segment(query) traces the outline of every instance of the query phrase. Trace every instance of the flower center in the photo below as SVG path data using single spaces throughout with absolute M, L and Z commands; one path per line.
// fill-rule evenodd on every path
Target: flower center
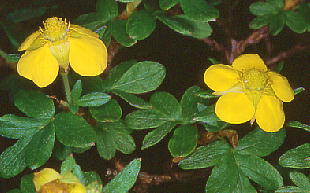
M 48 18 L 44 23 L 43 21 L 44 29 L 40 28 L 40 30 L 43 35 L 44 39 L 54 42 L 54 41 L 63 40 L 64 40 L 69 30 L 70 24 L 66 22 L 66 20 L 63 21 L 62 18 L 52 17 L 54 18 Z
M 266 73 L 260 70 L 256 69 L 251 69 L 251 70 L 244 72 L 243 76 L 242 77 L 242 81 L 246 90 L 247 91 L 251 92 L 255 91 L 259 92 L 263 92 L 265 88 L 268 81 L 268 77 Z

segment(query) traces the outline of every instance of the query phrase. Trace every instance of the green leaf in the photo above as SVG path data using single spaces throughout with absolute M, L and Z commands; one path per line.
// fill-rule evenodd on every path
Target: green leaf
M 291 10 L 284 12 L 286 17 L 286 25 L 293 31 L 297 33 L 302 33 L 306 31 L 307 27 L 307 23 L 305 19 L 299 12 L 295 12 Z
M 133 139 L 129 133 L 125 128 L 118 128 L 114 129 L 109 129 L 108 131 L 112 137 L 114 141 L 115 147 L 118 150 L 125 154 L 129 154 L 133 152 L 134 151 L 136 147 L 135 143 Z
M 21 177 L 21 182 L 20 186 L 21 190 L 22 193 L 36 193 L 34 184 L 33 183 L 33 175 L 31 174 L 24 176 Z
M 198 148 L 195 152 L 185 159 L 180 162 L 179 161 L 179 166 L 183 169 L 190 169 L 205 168 L 213 166 L 219 164 L 224 154 L 226 154 L 231 148 L 231 147 L 227 142 L 220 140 L 222 141 L 216 141 L 213 143 L 206 146 L 202 146 Z
M 160 21 L 166 25 L 171 29 L 183 35 L 187 36 L 191 36 L 192 32 L 193 30 L 194 32 L 194 27 L 190 20 L 186 17 L 177 15 L 177 16 L 168 17 L 163 14 L 161 15 L 159 15 L 158 18 Z
M 165 92 L 156 92 L 151 96 L 150 100 L 150 104 L 151 102 L 153 108 L 151 109 L 154 109 L 164 114 L 173 120 L 180 120 L 181 118 L 182 110 L 180 105 L 175 97 L 169 93 Z
M 277 14 L 277 13 L 279 10 L 270 3 L 269 2 L 265 2 L 257 1 L 259 2 L 252 3 L 249 8 L 250 12 L 255 15 L 260 16 L 273 14 Z
M 164 66 L 159 63 L 155 62 L 147 61 L 142 61 L 144 62 L 139 62 L 130 67 L 122 76 L 113 86 L 112 89 L 120 90 L 126 92 L 130 93 L 137 94 L 148 92 L 156 89 L 162 82 L 165 76 L 166 72 Z
M 138 97 L 138 96 L 128 93 L 120 91 L 118 91 L 114 90 L 113 93 L 117 95 L 124 100 L 130 104 L 128 105 L 130 105 L 136 108 L 141 109 L 150 109 L 152 106 L 146 102 L 146 101 L 141 98 Z
M 243 174 L 247 176 L 252 180 L 263 187 L 265 191 L 266 190 L 275 190 L 282 186 L 283 186 L 283 180 L 281 176 L 277 170 L 270 164 L 261 158 L 258 157 L 253 155 L 244 155 L 237 153 L 234 156 L 239 168 L 241 169 Z
M 17 76 L 17 74 L 13 74 L 6 76 L 2 79 L 1 78 L 0 85 L 0 90 L 3 90 L 8 92 L 14 94 L 18 92 L 20 92 L 20 90 L 28 88 L 32 88 L 33 87 L 33 83 L 30 81 L 20 76 Z M 1 27 L 1 22 L 0 25 Z
M 126 31 L 126 25 L 127 21 L 123 20 L 113 20 L 112 23 L 111 27 L 112 29 L 112 35 L 116 41 L 120 43 L 122 45 L 126 47 L 130 47 L 136 43 L 138 41 L 129 37 L 129 36 Z
M 85 183 L 87 191 L 90 193 L 98 193 L 102 192 L 102 188 L 103 188 L 100 176 L 95 172 L 84 172 L 85 179 Z
M 158 16 L 158 19 L 170 28 L 179 33 L 186 36 L 190 36 L 201 39 L 210 36 L 212 32 L 212 29 L 208 22 L 204 21 L 202 21 L 194 20 L 185 15 L 178 15 L 170 17 L 162 16 Z
M 258 29 L 269 24 L 271 19 L 270 20 L 270 15 L 262 15 L 264 16 L 259 16 L 254 18 L 250 23 L 249 25 L 250 29 Z
M 96 10 L 97 18 L 105 22 L 110 20 L 118 16 L 118 6 L 116 1 L 114 0 L 97 0 L 96 3 Z
M 238 151 L 241 153 L 247 153 L 255 155 L 261 157 L 267 156 L 280 147 L 284 141 L 286 135 L 285 134 L 285 130 L 283 129 L 278 132 L 270 133 L 272 132 L 265 132 L 260 129 L 255 129 L 255 130 L 251 132 L 242 138 L 239 142 L 239 144 L 236 149 Z
M 188 155 L 193 152 L 196 147 L 197 144 L 198 134 L 197 128 L 190 125 L 183 125 L 177 128 L 176 128 L 172 137 L 169 141 L 168 146 L 170 152 L 173 157 L 184 157 Z
M 44 118 L 48 119 L 52 117 L 55 113 L 55 107 L 53 101 L 41 92 L 26 90 L 21 90 L 21 91 L 17 93 L 14 97 L 14 103 L 17 108 L 28 116 L 30 117 L 39 118 Z
M 111 98 L 111 96 L 105 93 L 99 92 L 93 92 L 82 96 L 81 98 L 76 101 L 76 103 L 78 106 L 89 107 L 93 107 L 100 106 L 108 102 Z
M 202 99 L 197 96 L 197 95 L 200 90 L 201 90 L 199 87 L 195 86 L 188 88 L 183 95 L 181 100 L 180 102 L 182 109 L 182 115 L 183 119 L 188 121 L 192 120 L 193 116 L 198 112 L 197 105 L 197 103 Z
M 28 166 L 32 169 L 35 169 L 41 166 L 46 163 L 51 156 L 54 145 L 55 139 L 55 129 L 53 124 L 49 124 L 47 127 L 43 128 L 35 134 L 33 135 L 32 139 L 28 145 L 25 153 L 27 166 Z
M 88 146 L 95 141 L 95 132 L 93 128 L 81 117 L 75 115 L 71 113 L 60 113 L 56 115 L 54 122 L 56 130 L 56 136 L 59 141 L 63 144 L 67 146 L 74 147 L 83 147 Z
M 114 157 L 116 150 L 115 144 L 113 139 L 110 133 L 105 130 L 101 129 L 97 129 L 96 142 L 96 147 L 98 152 L 101 157 L 107 160 L 109 160 Z
M 285 167 L 294 168 L 310 168 L 310 143 L 306 143 L 293 149 L 288 150 L 288 151 L 279 158 L 279 162 L 281 166 Z
M 300 172 L 290 172 L 290 178 L 294 183 L 296 185 L 299 187 L 304 189 L 310 191 L 310 179 L 304 174 Z
M 171 120 L 161 113 L 157 111 L 153 110 L 138 110 L 131 113 L 126 116 L 126 122 L 129 128 L 134 129 L 139 129 L 154 128 L 158 127 Z
M 268 3 L 272 6 L 278 9 L 278 10 L 282 10 L 284 6 L 284 1 L 282 0 L 267 0 Z
M 218 132 L 218 131 L 223 129 L 228 125 L 227 123 L 220 120 L 217 116 L 214 111 L 214 106 L 206 106 L 206 108 L 202 111 L 197 114 L 193 117 L 193 120 L 198 122 L 202 122 L 205 128 L 210 132 Z
M 119 2 L 126 3 L 137 1 L 138 0 L 118 0 Z
M 16 61 L 16 64 L 19 60 L 21 56 L 20 54 L 7 54 L 3 56 L 2 54 L 2 56 L 6 61 L 8 63 L 15 63 Z
M 111 27 L 111 23 L 110 21 L 108 25 L 102 25 L 96 30 L 94 31 L 98 33 L 100 38 L 106 46 L 107 47 L 108 47 L 111 41 L 112 30 Z
M 97 149 L 101 157 L 105 158 L 106 159 L 110 159 L 115 156 L 115 151 L 116 149 L 120 151 L 125 154 L 129 154 L 133 152 L 134 151 L 136 146 L 135 145 L 134 141 L 127 129 L 125 124 L 123 122 L 119 121 L 117 122 L 111 122 L 101 123 L 99 129 L 97 129 L 97 137 L 96 141 L 97 145 Z
M 201 90 L 203 91 L 199 91 L 197 94 L 198 96 L 204 99 L 209 99 L 218 98 L 219 96 L 211 94 L 214 92 L 211 90 L 205 90 L 207 91 Z
M 310 132 L 310 125 L 304 124 L 298 121 L 291 121 L 288 123 L 287 124 L 288 127 L 299 128 L 303 129 L 309 132 Z
M 304 87 L 299 87 L 295 89 L 294 90 L 294 95 L 296 95 L 306 90 Z
M 29 20 L 33 18 L 39 17 L 43 16 L 48 8 L 49 7 L 35 7 L 37 8 L 29 7 L 25 7 L 27 8 L 16 9 L 13 11 L 8 13 L 7 18 L 9 20 L 15 23 L 16 23 Z
M 31 135 L 39 129 L 43 128 L 47 123 L 45 122 L 47 121 L 42 121 L 37 119 L 25 117 L 19 117 L 15 115 L 11 114 L 8 114 L 1 117 L 0 118 L 0 135 L 1 135 L 8 138 L 15 139 L 19 139 L 25 136 L 29 136 Z
M 274 69 L 274 72 L 278 72 L 279 73 L 283 70 L 284 66 L 284 62 L 282 62 L 284 61 L 280 62 L 277 64 L 276 65 Z
M 204 21 L 206 22 L 214 19 L 219 17 L 219 10 L 211 6 L 204 0 L 190 0 L 192 1 L 184 0 L 180 0 L 181 7 L 185 14 L 186 15 L 190 18 L 195 20 Z
M 282 31 L 283 28 L 285 23 L 285 16 L 281 11 L 280 13 L 275 15 L 275 14 L 270 16 L 269 23 L 269 30 L 272 35 L 275 36 Z
M 61 175 L 63 175 L 67 173 L 68 172 L 72 172 L 72 174 L 78 178 L 82 183 L 86 183 L 85 182 L 84 172 L 81 169 L 81 168 L 76 162 L 72 155 L 68 155 L 65 160 L 62 162 L 61 167 Z
M 287 187 L 282 187 L 275 191 L 277 193 L 309 193 L 309 191 L 308 191 L 303 188 L 292 186 L 285 186 Z
M 71 91 L 70 98 L 68 101 L 69 101 L 69 107 L 70 111 L 74 114 L 78 112 L 79 108 L 80 107 L 76 104 L 78 100 L 81 96 L 82 90 L 81 80 L 77 80 L 75 84 L 74 83 L 73 87 Z
M 167 10 L 175 6 L 179 1 L 180 0 L 159 0 L 159 7 L 163 10 Z
M 74 84 L 72 89 L 71 92 L 71 96 L 70 96 L 72 101 L 77 101 L 81 96 L 82 91 L 82 87 L 81 80 L 77 80 L 75 84 Z
M 134 60 L 130 60 L 121 63 L 112 68 L 108 75 L 106 79 L 102 81 L 101 85 L 106 89 L 108 90 L 106 91 L 111 91 L 111 87 L 121 78 L 126 71 L 135 64 L 138 62 Z M 99 90 L 97 91 L 102 91 L 100 90 Z
M 61 161 L 65 160 L 67 156 L 69 156 L 72 152 L 72 148 L 64 145 L 60 143 L 57 140 L 54 145 L 53 154 L 51 155 Z
M 156 27 L 156 18 L 150 13 L 144 10 L 140 10 L 142 11 L 134 11 L 133 13 L 128 19 L 126 27 L 126 30 L 129 35 L 129 37 L 135 40 L 142 40 L 146 38 L 153 32 Z
M 103 192 L 108 193 L 125 193 L 129 191 L 136 181 L 137 179 L 137 177 L 141 167 L 141 159 L 135 159 L 126 166 L 117 176 L 113 179 L 103 188 Z
M 83 14 L 79 16 L 73 21 L 74 23 L 82 26 L 93 31 L 95 31 L 102 28 L 103 27 L 105 27 L 105 21 L 101 21 L 101 20 L 96 17 L 98 17 L 96 12 L 89 12 L 91 13 Z
M 10 178 L 17 175 L 19 173 L 24 170 L 26 166 L 25 157 L 25 150 L 30 141 L 32 136 L 28 136 L 30 137 L 25 137 L 17 141 L 14 145 L 9 147 L 5 150 L 4 150 L 0 156 L 0 176 L 4 178 Z
M 224 193 L 256 193 L 256 191 L 252 185 L 250 183 L 248 179 L 239 168 L 236 162 L 232 153 L 233 152 L 229 153 L 226 153 L 226 155 L 222 156 L 222 160 L 221 164 L 214 167 L 210 176 L 209 176 L 205 191 L 207 193 L 213 193 L 217 192 Z
M 122 115 L 122 110 L 120 106 L 116 100 L 114 99 L 111 100 L 105 104 L 99 107 L 96 107 L 90 108 L 90 112 L 93 118 L 94 118 L 98 121 L 107 122 L 111 122 L 116 121 L 120 119 Z
M 144 137 L 143 142 L 141 149 L 143 150 L 156 144 L 160 141 L 174 128 L 176 124 L 171 122 L 169 122 L 160 126 L 152 131 L 148 132 L 148 134 Z

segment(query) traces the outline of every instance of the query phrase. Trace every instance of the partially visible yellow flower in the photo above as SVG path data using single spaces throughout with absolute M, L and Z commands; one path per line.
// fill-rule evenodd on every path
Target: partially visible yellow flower
M 286 10 L 290 10 L 295 8 L 301 1 L 302 0 L 285 0 L 284 3 L 284 8 L 282 9 Z
M 37 193 L 86 193 L 86 189 L 84 185 L 80 183 L 80 181 L 70 172 L 69 172 L 62 176 L 58 172 L 53 169 L 49 168 L 44 168 L 40 172 L 36 172 L 35 171 L 33 180 L 36 190 Z
M 43 23 L 44 27 L 33 33 L 21 44 L 19 51 L 27 50 L 21 57 L 17 65 L 17 72 L 22 76 L 31 80 L 40 87 L 45 87 L 54 81 L 58 74 L 59 66 L 63 68 L 66 72 L 70 64 L 71 68 L 77 73 L 83 76 L 96 76 L 102 73 L 107 68 L 107 50 L 105 45 L 99 38 L 98 34 L 80 26 L 71 24 L 61 18 L 53 17 L 54 18 L 49 18 Z
M 283 111 L 283 102 L 291 102 L 294 98 L 294 93 L 289 83 L 286 78 L 277 73 L 269 71 L 260 56 L 256 54 L 244 54 L 235 59 L 231 65 L 227 65 L 219 64 L 210 66 L 204 73 L 204 82 L 214 91 L 213 95 L 221 95 L 215 106 L 215 113 L 223 121 L 234 124 L 238 124 L 250 121 L 252 123 L 256 120 L 257 124 L 266 132 L 277 132 L 281 127 L 282 129 L 285 119 L 285 115 Z

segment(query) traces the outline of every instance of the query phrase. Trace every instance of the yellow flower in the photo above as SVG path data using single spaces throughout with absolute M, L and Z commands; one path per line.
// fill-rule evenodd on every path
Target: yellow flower
M 215 106 L 215 113 L 223 121 L 234 124 L 238 124 L 250 121 L 252 123 L 256 120 L 257 124 L 266 132 L 276 132 L 284 126 L 285 116 L 283 110 L 283 102 L 291 102 L 294 98 L 294 93 L 289 83 L 286 78 L 277 73 L 269 71 L 260 56 L 256 54 L 244 54 L 235 59 L 231 65 L 227 65 L 219 64 L 210 66 L 204 73 L 204 82 L 214 91 L 213 95 L 221 95 Z
M 70 172 L 67 173 L 62 176 L 58 172 L 53 169 L 49 168 L 45 168 L 40 171 L 41 172 L 36 172 L 34 173 L 33 182 L 35 186 L 36 190 L 37 193 L 86 193 L 86 189 L 83 184 L 81 184 L 79 180 Z
M 19 51 L 27 50 L 21 57 L 17 65 L 17 72 L 22 76 L 32 81 L 40 87 L 45 87 L 54 81 L 58 74 L 59 66 L 63 68 L 66 72 L 68 69 L 70 63 L 71 68 L 77 73 L 83 76 L 96 76 L 102 73 L 107 66 L 107 50 L 105 45 L 99 38 L 98 34 L 80 26 L 71 24 L 60 18 L 54 17 L 53 18 L 49 18 L 43 23 L 44 27 L 33 33 L 21 44 Z

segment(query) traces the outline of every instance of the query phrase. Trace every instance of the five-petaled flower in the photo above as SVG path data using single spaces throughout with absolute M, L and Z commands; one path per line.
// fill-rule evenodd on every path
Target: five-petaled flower
M 252 123 L 256 120 L 257 124 L 266 132 L 277 132 L 281 127 L 282 129 L 285 119 L 285 115 L 283 111 L 283 102 L 291 102 L 294 98 L 294 93 L 289 83 L 286 78 L 277 73 L 269 71 L 261 58 L 256 54 L 244 54 L 235 59 L 231 65 L 227 65 L 219 64 L 210 66 L 204 73 L 204 80 L 208 87 L 215 91 L 213 95 L 221 95 L 215 106 L 215 113 L 223 121 L 234 124 L 238 124 L 250 121 Z
M 83 76 L 96 76 L 102 73 L 107 68 L 107 50 L 105 45 L 99 38 L 98 34 L 80 26 L 71 24 L 61 18 L 53 17 L 54 18 L 49 18 L 43 23 L 44 27 L 31 34 L 20 46 L 19 51 L 27 50 L 21 57 L 17 65 L 17 70 L 20 75 L 31 80 L 40 87 L 45 87 L 53 82 L 56 78 L 58 74 L 59 66 L 63 68 L 66 72 L 70 64 L 71 68 L 77 73 Z
M 86 193 L 87 191 L 84 185 L 80 183 L 80 181 L 70 172 L 65 173 L 64 175 L 60 175 L 58 172 L 51 168 L 45 168 L 40 171 L 41 172 L 35 172 L 34 174 L 33 181 L 37 193 Z

